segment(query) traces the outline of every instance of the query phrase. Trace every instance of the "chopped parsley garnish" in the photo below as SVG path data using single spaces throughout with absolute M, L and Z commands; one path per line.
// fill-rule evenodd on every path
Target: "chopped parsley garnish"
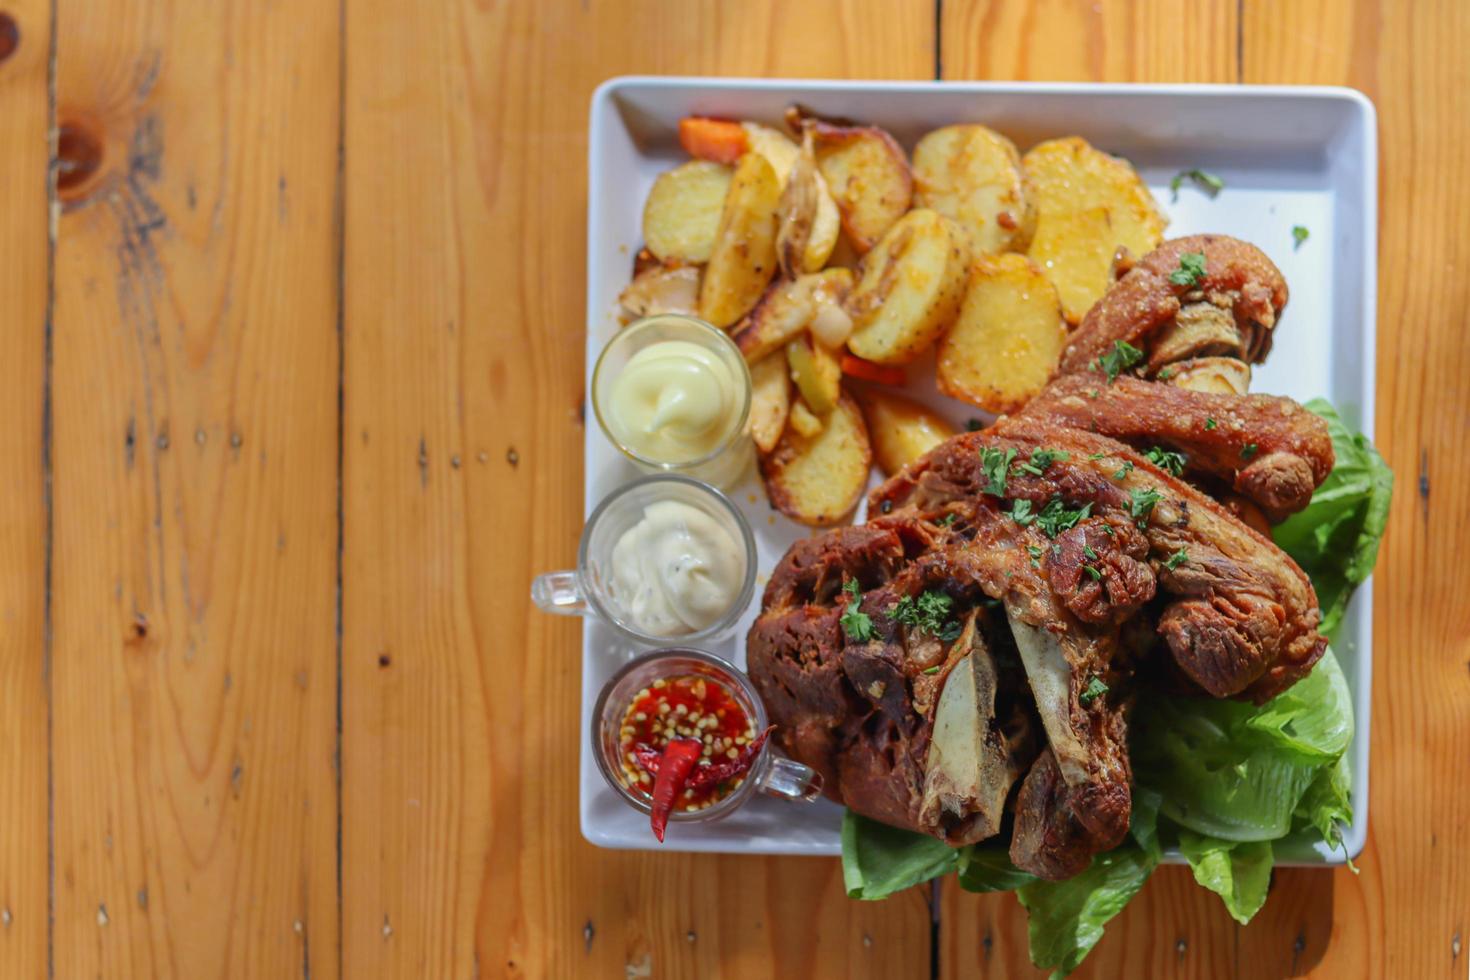
M 915 630 L 944 638 L 946 621 L 953 606 L 953 598 L 941 592 L 926 590 L 917 597 L 903 596 L 889 611 L 890 618 Z M 957 631 L 949 639 L 957 636 Z
M 1208 431 L 1213 430 L 1217 427 L 1217 423 L 1215 419 L 1211 417 L 1207 417 L 1204 428 Z
M 1115 532 L 1111 524 L 1103 523 L 1101 526 L 1103 531 L 1110 537 L 1115 537 Z
M 1037 517 L 1033 512 L 1032 501 L 1025 499 L 1017 499 L 1012 502 L 1011 517 L 1014 521 L 1022 526 L 1029 526 Z
M 1083 550 L 1085 557 L 1093 560 L 1097 560 L 1098 556 L 1090 546 L 1084 543 Z
M 852 597 L 839 620 L 841 627 L 848 638 L 861 642 L 865 642 L 872 639 L 874 634 L 873 626 L 870 616 L 858 610 L 862 599 L 860 588 L 857 579 L 850 579 L 843 587 L 843 591 Z
M 938 523 L 942 526 L 947 527 L 951 527 L 954 523 L 958 515 L 954 512 L 950 512 L 943 517 Z
M 1010 448 L 1003 450 L 990 447 L 981 447 L 979 453 L 982 468 L 987 479 L 987 484 L 981 489 L 984 493 L 1004 499 L 1009 467 L 1016 455 L 1016 450 Z
M 930 675 L 937 674 L 942 669 L 942 665 L 936 665 L 925 669 L 921 672 L 926 675 Z
M 1186 252 L 1180 256 L 1179 268 L 1170 273 L 1169 279 L 1172 284 L 1183 286 L 1196 286 L 1206 273 L 1205 256 L 1203 252 L 1192 253 Z
M 1114 479 L 1121 480 L 1125 478 L 1129 472 L 1135 469 L 1135 465 L 1130 461 L 1125 460 L 1120 468 L 1114 475 Z
M 1203 170 L 1195 168 L 1180 171 L 1171 179 L 1170 186 L 1173 195 L 1172 200 L 1177 202 L 1179 190 L 1185 180 L 1189 179 L 1212 198 L 1216 196 L 1225 186 L 1224 181 L 1218 176 Z
M 1153 446 L 1145 453 L 1145 457 L 1156 466 L 1175 476 L 1181 476 L 1185 467 L 1185 458 L 1182 454 L 1166 450 L 1161 447 Z
M 958 638 L 963 630 L 963 626 L 959 620 L 949 620 L 943 627 L 938 634 L 938 638 L 944 642 L 952 642 Z
M 1104 459 L 1107 455 L 1104 453 L 1094 453 L 1089 455 L 1088 459 L 1092 461 L 1098 461 Z
M 1300 245 L 1308 239 L 1309 235 L 1309 231 L 1305 226 L 1299 225 L 1295 225 L 1292 229 L 1292 235 L 1294 242 L 1294 249 L 1299 249 Z
M 1027 548 L 1030 558 L 1031 563 L 1035 568 L 1040 569 L 1041 567 L 1039 560 L 1044 553 L 1044 549 L 1035 545 L 1029 545 Z
M 1053 462 L 1070 460 L 1070 455 L 1067 451 L 1047 449 L 1035 449 L 1031 454 L 1028 462 L 1016 463 L 1016 469 L 1037 476 L 1042 476 Z
M 1108 685 L 1096 676 L 1092 676 L 1085 688 L 1079 695 L 1079 702 L 1084 706 L 1090 705 L 1090 703 L 1108 692 Z
M 1158 372 L 1157 379 L 1161 381 L 1166 381 L 1173 377 L 1174 371 L 1172 367 L 1167 367 Z
M 1164 563 L 1166 568 L 1170 570 L 1175 569 L 1188 560 L 1188 555 L 1186 550 L 1182 548 L 1177 551 L 1168 557 Z
M 1258 446 L 1254 443 L 1249 443 L 1240 450 L 1240 458 L 1248 460 L 1254 457 L 1258 451 Z
M 1084 564 L 1079 567 L 1085 572 L 1095 581 L 1101 580 L 1103 576 L 1100 570 L 1091 565 Z
M 1094 360 L 1093 367 L 1106 375 L 1107 380 L 1110 385 L 1120 373 L 1138 364 L 1144 357 L 1143 351 L 1122 340 L 1115 340 L 1111 351 Z M 1090 393 L 1093 398 L 1097 397 L 1096 391 Z
M 1163 499 L 1161 494 L 1153 488 L 1135 488 L 1130 495 L 1129 511 L 1138 526 L 1144 529 L 1147 525 L 1149 516 L 1157 503 Z
M 970 418 L 966 423 L 966 430 L 969 432 L 973 432 L 978 431 L 984 427 L 980 419 L 976 418 Z
M 1078 509 L 1068 509 L 1059 495 L 1054 495 L 1036 516 L 1036 524 L 1048 537 L 1055 538 L 1061 533 L 1073 527 L 1091 514 L 1092 505 L 1090 501 Z

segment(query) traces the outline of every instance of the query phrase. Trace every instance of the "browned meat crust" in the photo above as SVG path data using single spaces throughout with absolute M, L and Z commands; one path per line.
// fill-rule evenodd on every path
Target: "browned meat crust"
M 1231 395 L 1195 391 L 1119 376 L 1110 385 L 1093 373 L 1080 373 L 1057 379 L 1020 413 L 1025 419 L 1047 420 L 1117 438 L 1142 449 L 1154 445 L 1183 452 L 1190 472 L 1219 478 L 1262 508 L 1276 522 L 1305 507 L 1336 461 L 1325 421 L 1290 399 L 1266 395 Z
M 1270 350 L 1271 332 L 1288 298 L 1287 286 L 1279 270 L 1261 250 L 1248 243 L 1224 235 L 1198 235 L 1164 242 L 1119 279 L 1089 311 L 1063 351 L 1058 374 L 1062 375 L 1091 370 L 1098 358 L 1112 350 L 1116 340 L 1126 342 L 1149 354 L 1154 334 L 1177 317 L 1183 304 L 1205 302 L 1232 313 L 1241 336 L 1239 355 L 1249 362 L 1260 362 Z M 1168 278 L 1180 267 L 1180 257 L 1186 253 L 1203 253 L 1206 269 L 1198 282 L 1187 285 L 1176 284 Z

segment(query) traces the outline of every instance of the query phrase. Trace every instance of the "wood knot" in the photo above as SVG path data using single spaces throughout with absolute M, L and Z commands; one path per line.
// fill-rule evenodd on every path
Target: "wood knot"
M 76 120 L 62 122 L 58 130 L 55 168 L 58 194 L 66 201 L 73 201 L 83 197 L 90 188 L 103 162 L 103 142 L 93 126 Z
M 0 64 L 5 61 L 18 49 L 20 36 L 19 28 L 13 16 L 6 12 L 0 10 Z

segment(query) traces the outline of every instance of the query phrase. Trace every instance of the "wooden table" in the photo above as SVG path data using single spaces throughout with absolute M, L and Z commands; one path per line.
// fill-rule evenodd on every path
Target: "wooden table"
M 568 561 L 580 526 L 586 116 L 592 87 L 614 73 L 1325 83 L 1357 85 L 1378 103 L 1382 142 L 1378 443 L 1398 473 L 1399 489 L 1377 579 L 1371 824 L 1360 872 L 1282 870 L 1256 923 L 1239 929 L 1181 867 L 1158 872 L 1079 972 L 1091 976 L 1465 976 L 1470 932 L 1470 276 L 1470 4 L 1459 2 L 933 0 L 582 2 L 0 0 L 0 559 L 0 976 L 725 976 L 1029 976 L 1024 916 L 1012 898 L 963 895 L 950 882 L 874 905 L 846 901 L 837 861 L 595 851 L 577 833 L 578 625 L 530 611 L 529 576 Z

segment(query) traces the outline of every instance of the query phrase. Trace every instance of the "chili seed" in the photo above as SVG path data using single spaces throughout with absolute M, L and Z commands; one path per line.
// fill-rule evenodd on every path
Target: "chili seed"
M 748 743 L 748 739 L 744 736 L 737 736 L 734 740 L 734 744 L 738 746 L 742 746 Z
M 654 680 L 651 686 L 656 689 L 661 689 L 665 687 L 667 683 L 663 678 Z
M 676 714 L 681 715 L 688 715 L 688 707 L 681 703 L 674 709 Z
M 737 749 L 732 748 L 726 751 L 726 756 L 731 759 L 737 759 L 739 754 Z
M 661 714 L 668 714 L 672 710 L 670 706 L 667 702 L 661 702 L 658 707 L 658 712 Z
M 647 713 L 642 711 L 638 711 L 634 716 L 634 720 L 641 722 L 647 720 Z

